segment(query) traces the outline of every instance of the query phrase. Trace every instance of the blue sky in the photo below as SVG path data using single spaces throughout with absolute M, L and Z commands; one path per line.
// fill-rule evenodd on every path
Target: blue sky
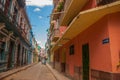
M 26 8 L 29 18 L 30 21 L 32 26 L 33 32 L 37 41 L 40 46 L 44 48 L 45 43 L 47 39 L 47 31 L 45 31 L 49 28 L 50 24 L 50 17 L 47 16 L 50 16 L 51 12 L 53 7 L 51 3 L 53 1 L 51 0 L 29 0 L 28 2 L 30 3 L 27 3 L 27 7 Z

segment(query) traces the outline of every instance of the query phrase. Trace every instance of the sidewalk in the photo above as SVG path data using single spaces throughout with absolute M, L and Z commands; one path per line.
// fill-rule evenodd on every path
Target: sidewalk
M 57 80 L 72 80 L 68 78 L 59 72 L 54 69 L 48 64 L 45 65 L 50 69 L 50 70 L 56 79 Z
M 34 64 L 30 64 L 26 66 L 22 67 L 21 67 L 14 69 L 4 72 L 0 73 L 0 80 L 2 80 L 4 78 L 16 73 L 27 69 L 28 68 L 36 64 L 37 63 L 32 63 Z

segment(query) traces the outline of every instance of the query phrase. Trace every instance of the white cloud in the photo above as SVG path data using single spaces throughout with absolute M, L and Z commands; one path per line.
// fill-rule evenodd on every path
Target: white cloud
M 41 45 L 41 41 L 37 41 L 38 45 Z
M 52 5 L 53 1 L 52 3 L 53 0 L 26 0 L 27 7 L 28 6 L 33 6 L 42 7 L 50 5 Z
M 42 42 L 37 40 L 37 44 L 41 47 L 44 48 L 45 47 L 43 43 Z
M 40 8 L 36 8 L 35 7 L 34 12 L 36 12 L 40 11 Z
M 39 19 L 44 18 L 41 16 L 39 16 Z

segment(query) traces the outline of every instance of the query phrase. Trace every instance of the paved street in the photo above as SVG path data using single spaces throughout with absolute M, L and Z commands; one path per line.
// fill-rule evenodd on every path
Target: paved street
M 27 69 L 23 71 L 17 73 L 13 75 L 8 77 L 5 79 L 2 80 L 56 80 L 54 76 L 51 72 L 47 66 L 43 65 L 40 63 L 39 63 L 35 65 L 34 66 Z

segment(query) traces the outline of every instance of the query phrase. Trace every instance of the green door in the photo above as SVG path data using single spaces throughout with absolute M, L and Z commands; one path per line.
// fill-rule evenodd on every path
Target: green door
M 89 80 L 89 46 L 90 45 L 86 44 L 82 46 L 82 64 L 83 66 L 82 65 L 83 69 L 83 80 Z

